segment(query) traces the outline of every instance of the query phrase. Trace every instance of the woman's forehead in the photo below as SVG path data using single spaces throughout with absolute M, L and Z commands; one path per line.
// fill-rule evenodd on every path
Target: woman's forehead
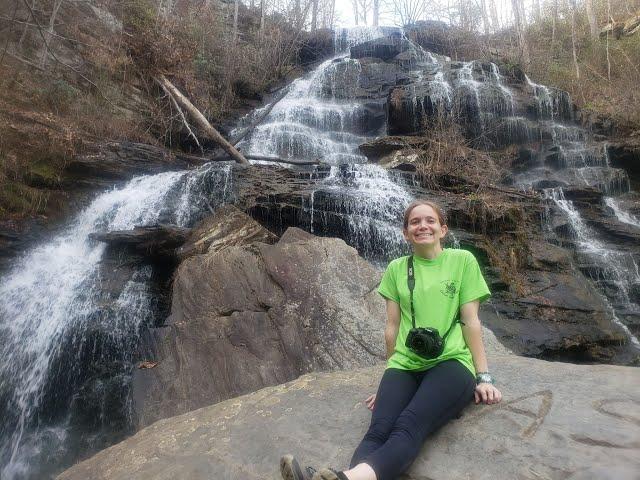
M 417 206 L 412 209 L 410 213 L 409 218 L 410 219 L 418 217 L 430 217 L 437 218 L 438 216 L 434 209 L 431 206 L 422 204 Z

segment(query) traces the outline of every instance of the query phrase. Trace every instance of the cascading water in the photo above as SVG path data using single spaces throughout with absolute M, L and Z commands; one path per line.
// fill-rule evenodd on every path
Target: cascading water
M 398 226 L 401 213 L 412 198 L 403 186 L 391 178 L 387 170 L 376 165 L 367 164 L 367 158 L 359 152 L 359 145 L 385 131 L 384 114 L 357 97 L 361 67 L 359 61 L 347 58 L 345 53 L 324 62 L 307 77 L 294 81 L 285 96 L 278 102 L 262 124 L 238 147 L 250 157 L 284 159 L 295 162 L 295 159 L 319 159 L 331 165 L 329 175 L 315 185 L 303 210 L 309 220 L 300 220 L 314 232 L 341 232 L 347 241 L 368 258 L 399 253 L 405 248 Z M 379 30 L 369 30 L 367 34 L 361 29 L 357 38 L 375 38 Z
M 193 203 L 185 200 L 185 196 L 193 198 L 194 185 L 215 177 L 221 186 L 228 177 L 230 167 L 208 166 L 194 172 L 174 172 L 136 178 L 123 187 L 109 191 L 99 196 L 56 238 L 26 254 L 4 278 L 0 288 L 0 408 L 3 420 L 0 430 L 0 460 L 2 478 L 40 478 L 49 474 L 72 449 L 91 450 L 98 446 L 105 446 L 113 437 L 127 432 L 127 387 L 141 326 L 153 322 L 155 301 L 147 287 L 152 273 L 149 266 L 138 266 L 115 300 L 102 283 L 99 270 L 106 244 L 90 240 L 90 233 L 120 230 L 162 222 L 184 225 L 191 220 Z M 73 431 L 88 420 L 92 416 L 87 427 L 92 433 L 81 440 Z
M 605 200 L 606 205 L 610 207 L 613 211 L 616 217 L 622 222 L 637 228 L 640 229 L 640 219 L 633 215 L 628 212 L 624 211 L 620 206 L 616 198 L 612 197 L 606 197 Z
M 586 256 L 591 261 L 599 266 L 596 272 L 590 274 L 595 281 L 611 282 L 616 287 L 609 296 L 612 296 L 615 303 L 640 314 L 640 309 L 629 298 L 629 286 L 633 284 L 640 284 L 640 271 L 633 255 L 627 252 L 615 250 L 609 247 L 595 236 L 585 223 L 580 214 L 571 201 L 566 199 L 562 190 L 558 188 L 545 191 L 546 197 L 554 202 L 565 214 L 571 226 L 577 245 L 578 251 Z M 640 350 L 640 342 L 618 318 L 613 307 L 611 313 L 615 323 L 624 330 L 633 345 Z

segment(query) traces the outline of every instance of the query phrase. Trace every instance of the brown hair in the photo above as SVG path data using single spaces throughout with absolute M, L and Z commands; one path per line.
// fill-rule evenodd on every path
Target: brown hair
M 421 199 L 419 199 L 412 202 L 406 209 L 404 213 L 403 220 L 403 228 L 406 229 L 408 228 L 409 218 L 412 210 L 418 206 L 422 205 L 426 205 L 431 207 L 435 212 L 441 225 L 446 225 L 446 217 L 442 209 L 439 205 L 434 202 Z

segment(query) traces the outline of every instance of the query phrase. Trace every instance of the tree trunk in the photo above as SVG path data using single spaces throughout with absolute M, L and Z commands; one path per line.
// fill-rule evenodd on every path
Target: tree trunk
M 355 25 L 358 26 L 359 24 L 359 17 L 358 0 L 352 0 L 353 10 L 354 11 Z
M 379 4 L 380 0 L 373 0 L 373 14 L 372 25 L 376 28 L 379 24 Z
M 524 28 L 524 9 L 521 0 L 511 0 L 514 16 L 516 30 L 518 37 L 518 45 L 520 50 L 522 62 L 527 66 L 530 64 L 530 58 L 528 44 L 526 40 Z
M 241 164 L 250 165 L 247 159 L 232 145 L 213 127 L 199 110 L 163 75 L 161 74 L 153 79 L 170 93 L 179 105 L 188 112 L 197 126 L 206 136 L 206 137 L 220 145 L 236 162 Z
M 260 35 L 262 36 L 264 32 L 265 18 L 265 6 L 264 4 L 265 0 L 261 0 L 260 3 Z
M 489 9 L 491 17 L 493 29 L 495 31 L 499 30 L 500 26 L 500 23 L 497 11 L 495 0 L 489 0 Z
M 235 45 L 235 43 L 237 39 L 238 31 L 238 24 L 239 4 L 239 0 L 235 0 L 234 10 L 233 27 L 233 41 Z
M 571 0 L 571 29 L 572 49 L 572 53 L 574 65 L 576 72 L 576 79 L 580 80 L 580 71 L 577 56 L 576 42 L 575 21 L 575 11 L 576 7 L 575 0 Z
M 556 29 L 556 25 L 558 17 L 558 0 L 554 0 L 553 8 L 552 23 L 552 36 L 551 40 L 552 54 L 556 53 L 555 52 Z
M 590 30 L 590 34 L 593 41 L 597 40 L 599 35 L 597 21 L 594 10 L 593 5 L 593 0 L 585 0 L 586 9 Z
M 483 21 L 484 31 L 485 35 L 488 35 L 490 32 L 490 26 L 487 9 L 486 0 L 480 0 L 480 5 L 481 13 Z
M 542 18 L 541 5 L 540 0 L 534 0 L 534 14 L 536 22 L 540 22 Z
M 16 51 L 19 53 L 23 52 L 22 51 L 22 46 L 27 34 L 27 32 L 29 28 L 29 23 L 30 22 L 26 21 L 22 33 L 18 42 Z M 36 0 L 32 0 L 31 7 L 31 11 L 34 11 L 36 6 Z
M 62 0 L 56 0 L 53 7 L 51 15 L 49 21 L 49 25 L 45 37 L 44 37 L 47 41 L 43 40 L 43 45 L 41 53 L 40 67 L 44 69 L 47 61 L 49 50 L 51 47 L 52 42 L 51 39 L 54 32 L 54 28 L 56 17 L 62 2 Z
M 610 58 L 609 41 L 609 34 L 607 31 L 606 42 L 606 48 L 607 70 L 607 77 L 609 82 L 611 82 L 611 62 Z M 611 4 L 610 0 L 607 0 L 607 17 L 610 18 L 611 14 Z
M 317 28 L 318 7 L 318 1 L 320 0 L 312 0 L 312 7 L 311 28 L 311 32 L 315 32 Z

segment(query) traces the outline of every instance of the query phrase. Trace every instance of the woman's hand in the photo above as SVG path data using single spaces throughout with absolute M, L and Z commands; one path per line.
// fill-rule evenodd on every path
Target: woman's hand
M 376 394 L 373 394 L 371 395 L 365 399 L 365 404 L 366 404 L 368 409 L 372 411 L 374 407 L 375 404 Z
M 502 394 L 493 384 L 489 383 L 479 383 L 476 387 L 474 394 L 475 396 L 475 403 L 477 404 L 481 402 L 488 404 L 495 404 L 500 402 L 502 398 Z

